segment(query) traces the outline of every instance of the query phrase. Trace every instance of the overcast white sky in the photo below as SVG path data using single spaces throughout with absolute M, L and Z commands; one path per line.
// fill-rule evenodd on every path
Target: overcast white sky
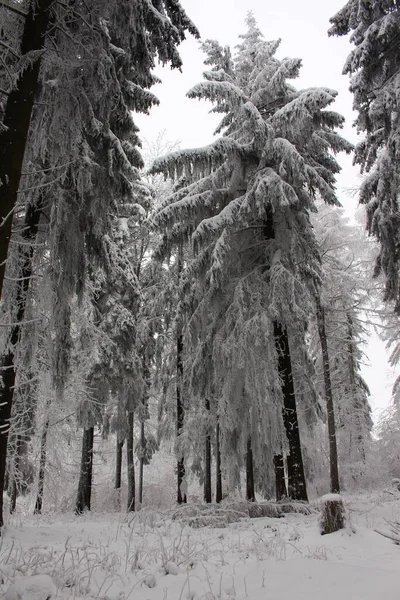
M 244 22 L 247 11 L 253 11 L 260 29 L 267 40 L 282 38 L 277 57 L 301 57 L 303 64 L 300 76 L 294 84 L 298 88 L 324 86 L 337 90 L 339 94 L 334 109 L 346 117 L 346 124 L 342 134 L 354 143 L 356 139 L 356 133 L 352 125 L 355 115 L 352 111 L 352 97 L 348 90 L 348 76 L 342 76 L 343 66 L 351 48 L 348 38 L 328 37 L 329 19 L 345 4 L 345 0 L 276 0 L 181 0 L 181 4 L 198 28 L 203 39 L 217 39 L 221 44 L 233 47 L 238 43 L 238 35 L 246 30 Z M 194 85 L 202 80 L 204 56 L 196 40 L 188 39 L 180 47 L 183 64 L 182 73 L 167 68 L 156 71 L 164 82 L 151 90 L 160 98 L 160 106 L 152 109 L 150 117 L 135 115 L 135 120 L 140 128 L 142 140 L 154 141 L 159 133 L 165 129 L 165 139 L 175 143 L 178 139 L 182 148 L 201 146 L 210 142 L 218 117 L 208 114 L 210 106 L 206 102 L 187 99 L 184 94 Z M 372 392 L 372 405 L 375 417 L 390 400 L 393 375 L 388 366 L 383 343 L 375 340 L 367 349 L 371 367 L 365 367 L 363 374 Z M 351 157 L 340 156 L 342 172 L 338 179 L 338 196 L 344 207 L 352 213 L 357 205 L 345 191 L 349 188 L 353 188 L 359 185 L 358 169 L 352 166 Z

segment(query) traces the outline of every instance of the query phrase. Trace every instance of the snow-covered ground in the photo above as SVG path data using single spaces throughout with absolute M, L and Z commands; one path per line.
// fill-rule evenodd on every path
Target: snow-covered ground
M 98 598 L 104 600 L 246 600 L 321 600 L 397 600 L 400 596 L 400 547 L 373 530 L 389 530 L 388 521 L 400 520 L 400 492 L 383 492 L 344 497 L 350 518 L 348 529 L 322 537 L 319 532 L 317 511 L 310 515 L 288 514 L 283 518 L 246 519 L 221 528 L 206 527 L 195 529 L 172 519 L 173 511 L 163 513 L 144 510 L 134 515 L 103 513 L 76 517 L 72 515 L 33 517 L 12 516 L 1 539 L 0 568 L 2 572 L 2 595 L 10 588 L 7 600 L 32 600 L 26 585 L 20 578 L 35 574 L 48 574 L 57 587 L 56 596 L 61 599 Z M 36 589 L 43 582 L 43 600 L 48 597 L 49 580 L 45 577 L 35 580 Z

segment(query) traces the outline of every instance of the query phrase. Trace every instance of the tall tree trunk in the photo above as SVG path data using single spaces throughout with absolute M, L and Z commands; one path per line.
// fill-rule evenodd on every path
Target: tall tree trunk
M 284 458 L 282 454 L 274 456 L 275 481 L 276 487 L 276 500 L 279 501 L 287 497 L 287 493 L 285 477 L 284 466 Z
M 151 386 L 151 374 L 149 364 L 149 358 L 146 351 L 146 347 L 142 349 L 142 368 L 143 378 L 145 382 L 144 390 L 139 415 L 140 413 L 140 449 L 139 472 L 139 480 L 138 499 L 141 506 L 143 502 L 144 472 L 144 467 L 147 454 L 147 443 L 145 429 L 145 422 L 149 417 L 148 405 Z
M 81 466 L 75 512 L 77 514 L 81 514 L 86 510 L 90 510 L 91 506 L 92 477 L 93 469 L 93 453 L 94 431 L 94 426 L 83 430 L 82 443 Z
M 325 313 L 324 308 L 321 303 L 318 293 L 315 298 L 316 304 L 318 328 L 321 346 L 323 363 L 323 369 L 325 392 L 325 396 L 327 408 L 327 417 L 329 444 L 330 468 L 330 485 L 332 493 L 340 493 L 337 446 L 333 399 L 328 348 L 325 324 Z
M 247 441 L 246 464 L 246 497 L 247 501 L 254 502 L 255 500 L 254 471 L 253 458 L 253 454 L 251 442 L 251 438 L 249 436 Z
M 17 488 L 17 480 L 14 472 L 12 478 L 11 476 L 9 493 L 10 497 L 10 505 L 9 509 L 10 515 L 14 513 L 16 509 L 16 502 L 18 493 Z M 14 468 L 15 470 L 15 465 Z
M 7 99 L 3 121 L 5 127 L 0 134 L 0 299 L 2 295 L 8 249 L 11 235 L 13 212 L 17 203 L 18 193 L 23 163 L 35 94 L 37 90 L 42 53 L 38 53 L 36 57 L 22 71 L 14 89 L 10 93 Z M 46 35 L 51 19 L 51 8 L 54 0 L 38 0 L 29 4 L 28 12 L 25 19 L 20 51 L 22 57 L 27 54 L 44 48 Z
M 127 448 L 127 473 L 128 487 L 127 508 L 128 512 L 135 511 L 135 481 L 134 458 L 134 412 L 129 410 L 128 417 L 128 425 Z
M 20 481 L 21 474 L 20 473 L 21 458 L 22 446 L 22 436 L 17 433 L 15 441 L 15 449 L 14 454 L 13 467 L 11 477 L 9 483 L 10 507 L 10 514 L 14 513 L 16 509 L 16 503 L 18 495 L 18 484 Z
M 45 471 L 46 465 L 47 443 L 47 437 L 49 428 L 50 420 L 48 415 L 44 423 L 41 438 L 40 453 L 40 457 L 38 479 L 38 487 L 37 494 L 34 511 L 34 514 L 41 514 L 43 505 L 44 483 Z M 50 403 L 49 401 L 48 406 L 49 408 Z
M 32 245 L 37 235 L 43 201 L 43 197 L 40 193 L 36 206 L 28 205 L 25 216 L 22 237 L 29 244 L 21 246 L 20 253 L 21 266 L 17 285 L 16 300 L 17 310 L 10 334 L 8 350 L 0 359 L 0 371 L 3 379 L 0 391 L 0 529 L 3 525 L 3 497 L 6 468 L 7 450 L 8 439 L 16 379 L 16 372 L 14 364 L 15 351 L 21 335 L 21 327 L 25 316 L 26 302 L 32 274 L 32 265 L 34 249 Z
M 124 440 L 120 441 L 117 436 L 116 451 L 116 458 L 115 481 L 115 489 L 119 490 L 121 488 L 122 474 L 122 454 L 123 450 Z
M 278 371 L 280 378 L 284 404 L 282 415 L 287 437 L 289 444 L 289 455 L 287 458 L 288 480 L 288 494 L 292 499 L 308 501 L 302 456 L 295 395 L 294 388 L 289 343 L 287 332 L 284 326 L 277 321 L 273 321 L 275 345 L 278 356 Z M 265 240 L 270 240 L 275 238 L 273 215 L 272 208 L 268 208 L 264 224 L 263 232 Z
M 221 463 L 220 440 L 220 429 L 219 422 L 217 419 L 216 432 L 216 503 L 220 503 L 222 500 L 222 478 Z
M 347 310 L 346 312 L 348 349 L 348 355 L 349 375 L 351 391 L 351 399 L 353 404 L 355 416 L 356 429 L 355 433 L 357 446 L 357 450 L 363 462 L 365 462 L 366 456 L 365 451 L 364 428 L 364 421 L 365 417 L 363 411 L 364 408 L 359 400 L 356 379 L 356 362 L 354 356 L 354 347 L 355 343 L 353 333 L 353 320 L 351 315 Z M 351 444 L 350 446 L 350 456 L 351 454 Z
M 177 446 L 179 449 L 179 440 L 184 424 L 184 405 L 182 393 L 183 377 L 183 338 L 182 331 L 178 329 L 176 343 L 176 405 L 177 409 L 176 420 L 176 430 Z M 186 503 L 187 499 L 186 494 L 183 490 L 183 485 L 185 474 L 185 466 L 184 457 L 182 451 L 178 449 L 177 472 L 177 500 L 178 504 Z M 178 247 L 177 258 L 177 277 L 178 287 L 180 281 L 183 268 L 183 249 L 182 244 Z
M 274 331 L 275 345 L 278 356 L 278 371 L 280 376 L 284 403 L 283 414 L 283 419 L 289 446 L 289 456 L 287 457 L 288 477 L 288 496 L 295 500 L 308 501 L 302 455 L 296 403 L 292 371 L 289 343 L 287 332 L 285 328 L 275 320 L 274 325 Z
M 142 505 L 143 501 L 143 486 L 144 464 L 146 447 L 145 428 L 145 422 L 143 417 L 141 421 L 140 438 L 140 445 L 141 453 L 140 451 L 139 472 L 139 485 L 138 494 L 139 504 Z
M 177 436 L 178 444 L 184 423 L 184 407 L 182 395 L 183 365 L 182 359 L 183 349 L 183 336 L 180 334 L 177 339 L 177 382 L 176 389 L 177 411 Z M 177 502 L 180 504 L 187 502 L 187 498 L 185 493 L 182 488 L 185 475 L 185 468 L 184 457 L 180 454 L 177 461 Z
M 212 502 L 212 494 L 211 471 L 211 463 L 212 459 L 211 450 L 211 436 L 209 430 L 209 423 L 207 423 L 206 436 L 205 436 L 204 467 L 204 500 L 207 504 Z M 206 411 L 210 412 L 210 403 L 208 397 L 205 400 L 205 405 Z

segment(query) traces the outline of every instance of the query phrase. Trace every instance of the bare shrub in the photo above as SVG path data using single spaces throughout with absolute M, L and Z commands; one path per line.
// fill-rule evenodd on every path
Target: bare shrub
M 389 532 L 383 532 L 375 529 L 374 531 L 379 534 L 389 539 L 395 543 L 396 545 L 400 545 L 400 522 L 398 521 L 386 521 L 389 527 Z
M 266 517 L 275 518 L 279 518 L 283 517 L 281 506 L 273 503 L 249 503 L 247 507 L 250 518 Z
M 310 505 L 300 502 L 286 502 L 278 504 L 282 513 L 294 513 L 306 515 L 310 515 L 313 511 Z

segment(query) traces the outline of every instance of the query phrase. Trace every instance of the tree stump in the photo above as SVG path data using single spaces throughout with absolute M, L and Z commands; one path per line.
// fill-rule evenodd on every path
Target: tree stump
M 344 528 L 346 519 L 345 510 L 341 496 L 338 494 L 327 494 L 321 498 L 321 508 L 320 525 L 321 535 L 329 534 Z

